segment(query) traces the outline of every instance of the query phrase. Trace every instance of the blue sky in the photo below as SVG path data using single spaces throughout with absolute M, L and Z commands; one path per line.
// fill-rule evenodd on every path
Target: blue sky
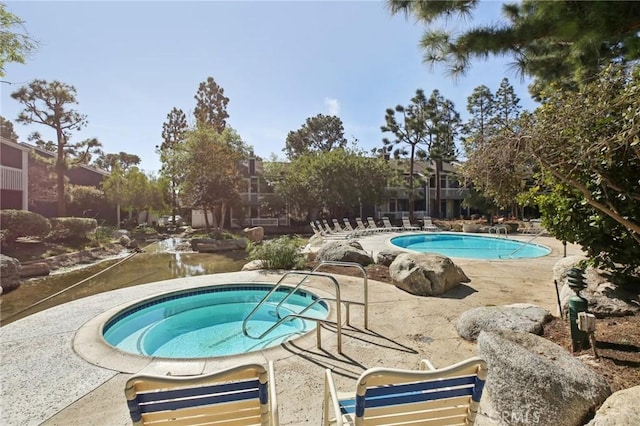
M 18 87 L 36 78 L 61 81 L 75 86 L 79 103 L 76 108 L 88 117 L 88 126 L 74 135 L 72 142 L 95 136 L 102 142 L 104 151 L 110 153 L 123 151 L 141 156 L 144 171 L 155 172 L 161 167 L 154 147 L 161 143 L 162 125 L 171 109 L 177 106 L 190 115 L 195 105 L 194 97 L 199 83 L 212 76 L 230 98 L 228 123 L 264 158 L 273 153 L 284 159 L 282 151 L 288 131 L 299 129 L 306 118 L 320 113 L 338 115 L 343 121 L 347 139 L 356 138 L 364 149 L 381 146 L 385 109 L 400 104 L 407 104 L 417 88 L 423 88 L 428 95 L 435 89 L 454 102 L 458 111 L 466 118 L 466 99 L 475 87 L 485 83 L 494 93 L 503 77 L 507 77 L 515 88 L 525 109 L 536 108 L 526 89 L 528 82 L 519 80 L 508 68 L 508 58 L 474 62 L 468 76 L 453 80 L 441 69 L 432 70 L 423 62 L 419 42 L 424 26 L 402 16 L 390 16 L 383 2 L 363 1 L 339 1 L 115 2 L 6 2 L 8 9 L 26 21 L 26 29 L 41 43 L 38 51 L 28 58 L 26 65 L 8 64 L 4 80 L 13 84 L 1 84 L 1 116 L 14 121 L 22 107 L 9 96 Z M 484 1 L 474 15 L 477 21 L 493 21 L 499 14 L 500 2 Z M 54 139 L 54 134 L 42 126 L 27 126 L 15 123 L 14 127 L 23 141 L 36 129 L 47 139 Z

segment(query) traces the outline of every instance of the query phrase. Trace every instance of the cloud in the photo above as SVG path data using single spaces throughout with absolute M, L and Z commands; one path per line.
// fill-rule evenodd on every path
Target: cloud
M 329 109 L 328 110 L 329 115 L 333 115 L 338 116 L 340 112 L 340 104 L 338 100 L 333 98 L 325 97 L 324 102 L 325 106 Z

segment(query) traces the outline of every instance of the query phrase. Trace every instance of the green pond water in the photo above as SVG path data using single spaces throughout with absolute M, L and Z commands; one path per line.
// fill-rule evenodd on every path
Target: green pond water
M 246 262 L 246 251 L 240 250 L 218 253 L 204 253 L 176 251 L 174 246 L 180 241 L 176 239 L 168 239 L 145 247 L 143 251 L 107 270 L 107 268 L 123 260 L 123 257 L 103 261 L 97 264 L 63 272 L 56 272 L 49 276 L 25 281 L 16 289 L 0 296 L 0 324 L 4 325 L 54 306 L 103 292 L 147 283 L 175 278 L 227 272 L 239 271 Z M 98 273 L 98 275 L 72 288 L 76 284 Z M 51 295 L 56 295 L 47 300 Z

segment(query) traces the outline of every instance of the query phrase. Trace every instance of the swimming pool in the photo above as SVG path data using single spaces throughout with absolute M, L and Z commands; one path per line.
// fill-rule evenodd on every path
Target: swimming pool
M 415 234 L 399 236 L 391 239 L 392 244 L 412 251 L 437 253 L 446 256 L 473 259 L 480 259 L 501 260 L 531 258 L 545 256 L 552 251 L 548 248 L 538 244 L 528 243 L 505 238 L 489 237 L 455 233 L 440 233 L 436 234 Z
M 273 287 L 273 285 L 234 284 L 232 285 L 214 286 L 187 291 L 174 292 L 138 303 L 121 311 L 105 323 L 102 334 L 107 343 L 123 351 L 140 355 L 169 358 L 200 358 L 230 355 L 260 350 L 277 345 L 313 330 L 317 326 L 315 321 L 296 318 L 284 322 L 261 339 L 254 339 L 243 334 L 242 325 L 245 318 Z M 277 309 L 278 304 L 291 293 L 292 288 L 281 286 L 247 323 L 248 335 L 258 336 L 268 329 L 282 317 L 299 312 L 319 298 L 315 295 L 306 291 L 296 291 Z M 328 316 L 328 305 L 323 301 L 319 301 L 309 310 L 305 312 L 306 316 L 323 319 Z

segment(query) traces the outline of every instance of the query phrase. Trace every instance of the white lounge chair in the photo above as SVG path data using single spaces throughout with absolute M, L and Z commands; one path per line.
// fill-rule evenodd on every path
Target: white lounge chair
M 389 218 L 385 216 L 385 217 L 382 218 L 384 227 L 384 231 L 385 230 L 389 232 L 398 232 L 402 231 L 402 227 L 395 226 L 391 223 Z
M 440 231 L 440 229 L 432 223 L 432 221 L 431 217 L 425 216 L 423 219 L 423 230 L 431 232 L 436 232 Z
M 407 217 L 403 217 L 402 219 L 403 225 L 402 227 L 404 230 L 411 231 L 421 230 L 421 228 L 412 224 L 411 223 L 409 218 Z

